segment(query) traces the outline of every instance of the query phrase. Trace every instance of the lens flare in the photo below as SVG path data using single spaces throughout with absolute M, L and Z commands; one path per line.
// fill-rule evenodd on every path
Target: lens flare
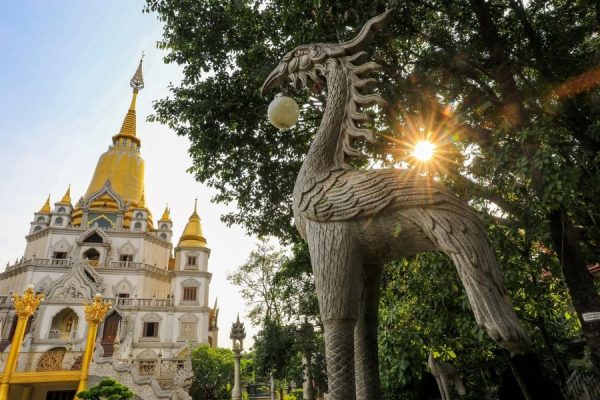
M 413 152 L 413 156 L 417 159 L 421 161 L 427 161 L 431 159 L 434 153 L 435 149 L 435 145 L 429 141 L 418 141 L 415 145 Z

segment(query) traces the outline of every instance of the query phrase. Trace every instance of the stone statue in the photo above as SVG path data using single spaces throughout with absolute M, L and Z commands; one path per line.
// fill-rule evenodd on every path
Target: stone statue
M 428 366 L 432 375 L 435 377 L 441 396 L 441 400 L 452 400 L 451 391 L 450 389 L 451 385 L 455 388 L 458 395 L 462 396 L 466 395 L 466 388 L 456 369 L 452 364 L 436 360 L 432 353 L 429 353 L 428 362 Z
M 477 322 L 494 340 L 512 351 L 521 351 L 528 344 L 528 338 L 506 297 L 500 273 L 482 221 L 476 212 L 429 177 L 399 169 L 355 170 L 345 163 L 345 157 L 359 155 L 351 140 L 359 138 L 374 142 L 374 132 L 359 125 L 369 119 L 360 108 L 386 103 L 380 95 L 366 92 L 376 81 L 365 76 L 380 67 L 374 62 L 359 63 L 366 54 L 365 49 L 376 33 L 390 21 L 389 11 L 368 21 L 356 37 L 345 43 L 319 43 L 299 46 L 287 53 L 263 83 L 262 94 L 288 81 L 297 88 L 311 86 L 328 88 L 324 115 L 297 177 L 293 193 L 293 207 L 295 223 L 300 234 L 308 243 L 325 336 L 327 368 L 330 400 L 380 399 L 377 352 L 377 316 L 381 273 L 383 263 L 420 252 L 440 250 L 449 255 L 455 264 L 467 294 Z

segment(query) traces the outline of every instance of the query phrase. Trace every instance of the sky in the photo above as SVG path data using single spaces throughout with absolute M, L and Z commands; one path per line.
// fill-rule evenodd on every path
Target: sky
M 227 283 L 226 274 L 245 262 L 257 239 L 247 236 L 240 226 L 228 227 L 220 221 L 220 216 L 232 207 L 210 203 L 213 192 L 186 172 L 192 163 L 188 154 L 189 142 L 158 123 L 146 122 L 146 116 L 152 113 L 152 102 L 167 96 L 169 83 L 177 84 L 182 76 L 178 65 L 165 65 L 162 60 L 166 53 L 155 47 L 162 35 L 162 26 L 155 14 L 143 14 L 143 0 L 64 0 L 58 1 L 28 0 L 24 1 L 0 1 L 0 222 L 0 269 L 24 255 L 25 241 L 34 212 L 38 211 L 50 193 L 52 204 L 60 199 L 70 183 L 74 203 L 84 194 L 91 179 L 98 157 L 111 145 L 111 137 L 118 132 L 131 100 L 130 80 L 144 51 L 145 56 L 143 65 L 145 86 L 137 99 L 137 134 L 142 143 L 141 154 L 145 161 L 145 201 L 157 221 L 168 202 L 173 222 L 174 242 L 179 238 L 192 211 L 196 196 L 204 234 L 211 249 L 209 271 L 213 274 L 210 289 L 210 304 L 218 297 L 219 307 L 219 346 L 230 347 L 229 331 L 237 313 L 245 317 L 244 303 L 237 288 Z M 247 321 L 248 345 L 255 330 Z

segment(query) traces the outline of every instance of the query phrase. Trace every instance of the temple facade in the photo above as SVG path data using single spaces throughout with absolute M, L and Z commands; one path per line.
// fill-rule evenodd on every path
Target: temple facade
M 133 97 L 119 132 L 112 137 L 112 144 L 100 157 L 88 188 L 83 196 L 73 205 L 70 186 L 61 199 L 52 206 L 49 198 L 33 216 L 23 257 L 0 274 L 0 351 L 6 353 L 10 348 L 17 319 L 10 305 L 10 294 L 21 293 L 30 284 L 34 284 L 35 291 L 45 293 L 45 299 L 27 326 L 22 351 L 53 354 L 82 350 L 86 336 L 86 322 L 82 304 L 98 293 L 112 302 L 112 309 L 98 329 L 97 356 L 117 360 L 151 360 L 179 357 L 191 346 L 206 343 L 216 347 L 218 332 L 218 308 L 210 306 L 209 288 L 211 277 L 208 267 L 210 251 L 202 232 L 201 221 L 195 206 L 179 239 L 173 242 L 173 223 L 167 206 L 156 224 L 144 198 L 144 162 L 140 154 L 141 142 L 136 133 L 136 97 L 144 85 L 141 61 L 130 83 L 133 90 Z

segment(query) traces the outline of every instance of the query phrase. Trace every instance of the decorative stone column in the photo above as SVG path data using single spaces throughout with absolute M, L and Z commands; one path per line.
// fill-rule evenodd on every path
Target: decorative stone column
M 82 366 L 80 378 L 76 393 L 78 393 L 87 389 L 89 374 L 89 367 L 94 350 L 98 326 L 102 321 L 111 307 L 111 302 L 104 302 L 100 293 L 97 293 L 94 297 L 93 301 L 84 305 L 84 311 L 86 316 L 86 320 L 88 324 L 88 329 L 85 349 L 82 361 Z
M 10 378 L 14 372 L 18 358 L 18 356 L 25 332 L 26 327 L 28 320 L 37 309 L 41 301 L 43 301 L 44 295 L 40 294 L 36 295 L 34 291 L 34 287 L 31 283 L 27 288 L 22 296 L 13 295 L 14 308 L 18 317 L 17 323 L 10 350 L 0 384 L 0 400 L 7 400 L 8 396 Z
M 235 365 L 234 376 L 234 385 L 232 391 L 232 400 L 242 400 L 241 379 L 241 374 L 240 365 L 241 353 L 243 349 L 243 341 L 246 336 L 244 324 L 240 322 L 238 313 L 236 322 L 233 322 L 230 334 L 230 338 L 232 341 L 232 349 L 234 353 L 234 361 Z

